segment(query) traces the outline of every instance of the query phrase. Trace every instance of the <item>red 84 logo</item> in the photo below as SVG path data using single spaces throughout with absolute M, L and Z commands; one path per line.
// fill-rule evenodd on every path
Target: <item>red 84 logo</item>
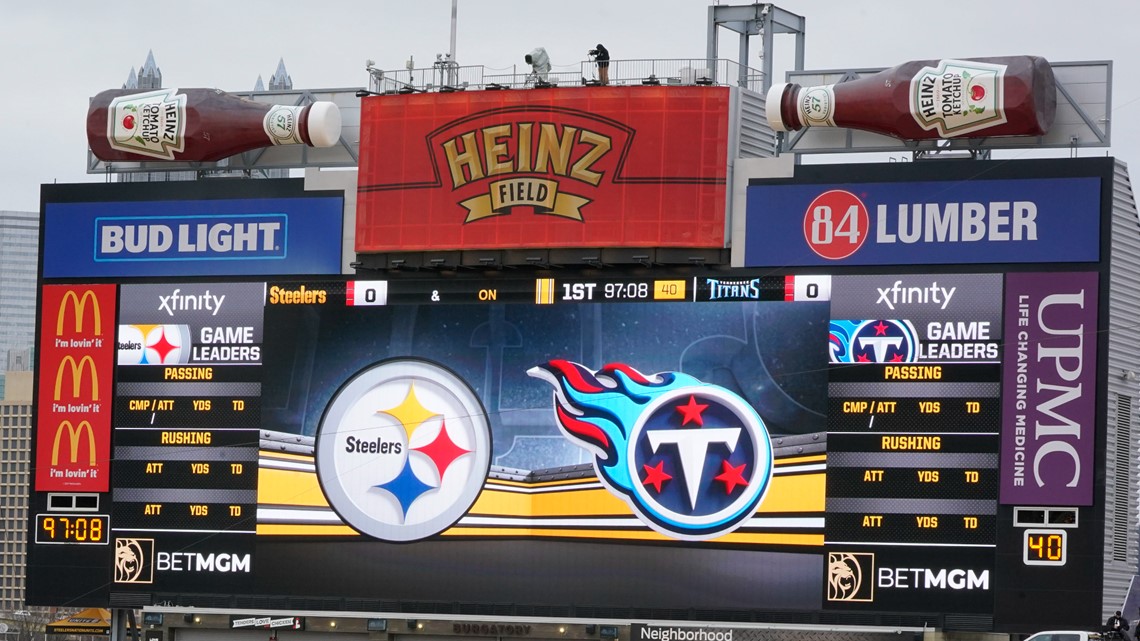
M 808 207 L 804 219 L 804 229 L 805 239 L 810 248 L 820 257 L 830 260 L 839 260 L 852 255 L 862 246 L 869 232 L 870 222 L 866 205 L 855 195 L 845 190 L 829 190 L 816 197 Z

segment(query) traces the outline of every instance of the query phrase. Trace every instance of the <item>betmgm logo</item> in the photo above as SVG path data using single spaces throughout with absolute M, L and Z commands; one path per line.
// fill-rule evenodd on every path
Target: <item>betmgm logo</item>
M 154 580 L 154 559 L 155 543 L 154 539 L 127 538 L 115 538 L 114 583 L 151 584 Z
M 826 601 L 855 602 L 873 602 L 874 595 L 875 553 L 828 552 L 828 556 Z

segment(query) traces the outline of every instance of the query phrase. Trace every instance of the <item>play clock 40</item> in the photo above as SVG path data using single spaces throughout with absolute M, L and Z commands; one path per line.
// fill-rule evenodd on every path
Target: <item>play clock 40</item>
M 36 518 L 35 543 L 40 544 L 75 544 L 104 545 L 108 543 L 109 527 L 109 517 L 105 515 L 40 514 Z

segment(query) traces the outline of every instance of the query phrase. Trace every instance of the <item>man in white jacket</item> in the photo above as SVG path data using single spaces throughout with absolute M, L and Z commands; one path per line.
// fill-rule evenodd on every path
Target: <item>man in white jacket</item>
M 532 66 L 533 72 L 538 79 L 542 81 L 547 81 L 551 66 L 548 54 L 543 47 L 537 47 L 524 57 L 525 61 Z

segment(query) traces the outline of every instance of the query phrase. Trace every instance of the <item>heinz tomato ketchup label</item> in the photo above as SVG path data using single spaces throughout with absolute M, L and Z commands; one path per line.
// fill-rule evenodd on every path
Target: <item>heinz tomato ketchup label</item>
M 957 60 L 941 60 L 937 67 L 923 67 L 911 80 L 911 113 L 918 125 L 925 130 L 938 130 L 941 137 L 948 138 L 987 128 L 1007 122 L 1002 86 L 1007 65 Z
M 120 96 L 111 101 L 108 112 L 108 139 L 112 148 L 119 151 L 128 152 L 165 160 L 174 160 L 174 154 L 183 152 L 186 124 L 186 95 L 177 93 L 177 89 L 161 89 L 148 92 Z

